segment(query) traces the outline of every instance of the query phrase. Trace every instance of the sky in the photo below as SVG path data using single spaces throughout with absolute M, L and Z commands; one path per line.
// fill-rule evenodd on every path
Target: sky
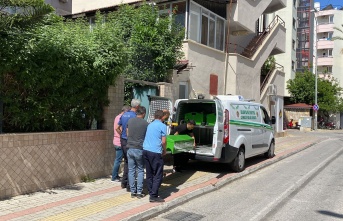
M 313 2 L 320 2 L 321 8 L 322 8 L 330 4 L 331 4 L 335 7 L 341 8 L 343 5 L 343 0 L 313 0 Z

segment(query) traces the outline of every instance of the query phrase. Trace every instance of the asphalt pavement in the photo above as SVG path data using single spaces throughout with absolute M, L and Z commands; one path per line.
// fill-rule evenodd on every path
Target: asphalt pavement
M 111 181 L 110 177 L 97 179 L 93 182 L 81 183 L 47 190 L 30 194 L 18 196 L 5 200 L 0 201 L 0 221 L 11 220 L 59 220 L 112 220 L 146 220 L 205 193 L 215 190 L 241 177 L 251 173 L 285 158 L 320 142 L 328 138 L 325 136 L 321 136 L 320 131 L 314 132 L 302 132 L 298 130 L 287 130 L 286 136 L 282 137 L 276 138 L 275 157 L 271 159 L 266 159 L 262 157 L 257 157 L 247 160 L 246 165 L 246 169 L 240 173 L 235 173 L 229 170 L 228 165 L 193 161 L 189 163 L 182 173 L 172 173 L 172 167 L 169 160 L 165 166 L 165 176 L 159 193 L 161 197 L 165 199 L 165 203 L 149 203 L 149 195 L 141 199 L 131 197 L 130 193 L 126 192 L 126 189 L 122 189 L 120 183 Z

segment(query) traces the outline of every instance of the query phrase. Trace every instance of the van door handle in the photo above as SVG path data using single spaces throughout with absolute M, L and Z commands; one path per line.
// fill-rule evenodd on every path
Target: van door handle
M 223 132 L 224 131 L 220 129 L 219 132 Z

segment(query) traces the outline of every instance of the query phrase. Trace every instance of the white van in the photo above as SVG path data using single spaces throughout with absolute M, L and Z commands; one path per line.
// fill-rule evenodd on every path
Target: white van
M 245 101 L 242 96 L 223 95 L 219 95 L 212 99 L 184 99 L 176 100 L 172 114 L 172 119 L 173 125 L 177 125 L 185 123 L 189 120 L 193 120 L 197 123 L 193 131 L 196 142 L 196 148 L 187 150 L 190 159 L 214 162 L 230 163 L 232 169 L 237 172 L 243 171 L 245 167 L 245 159 L 258 155 L 263 154 L 268 158 L 273 158 L 275 146 L 274 131 L 272 125 L 276 120 L 270 118 L 266 110 L 261 104 Z

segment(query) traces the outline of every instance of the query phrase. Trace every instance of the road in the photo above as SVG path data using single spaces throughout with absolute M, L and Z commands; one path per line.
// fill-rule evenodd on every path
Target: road
M 276 220 L 280 221 L 299 220 L 343 220 L 343 137 L 341 133 L 333 133 L 325 134 L 321 133 L 320 136 L 328 136 L 329 139 L 272 165 L 235 181 L 217 190 L 192 200 L 156 217 L 150 220 L 166 221 L 171 220 L 209 220 L 213 221 L 218 220 Z

